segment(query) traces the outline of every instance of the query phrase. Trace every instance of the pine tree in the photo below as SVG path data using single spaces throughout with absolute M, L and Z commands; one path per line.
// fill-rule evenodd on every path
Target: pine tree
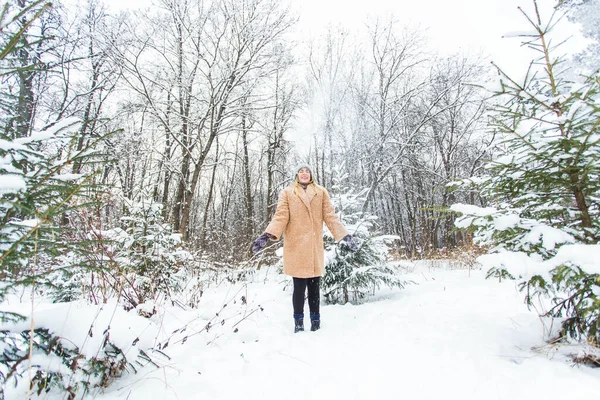
M 18 62 L 33 44 L 40 46 L 51 38 L 41 35 L 33 41 L 29 40 L 28 32 L 51 5 L 42 1 L 21 2 L 18 6 L 7 3 L 0 12 L 0 72 L 3 79 L 1 83 L 0 109 L 12 111 L 0 118 L 0 283 L 0 305 L 11 294 L 16 292 L 37 293 L 38 289 L 54 287 L 53 277 L 56 271 L 71 271 L 88 267 L 79 263 L 86 251 L 86 241 L 73 241 L 68 222 L 70 216 L 95 203 L 101 189 L 94 181 L 100 156 L 93 151 L 96 144 L 105 138 L 99 137 L 78 150 L 76 144 L 80 134 L 81 121 L 73 118 L 59 120 L 39 131 L 35 130 L 30 92 L 15 96 L 11 89 L 11 83 L 31 79 L 29 72 L 44 67 L 40 65 L 23 65 Z M 21 314 L 0 310 L 0 322 L 3 327 L 0 331 L 0 399 L 4 399 L 4 389 L 32 373 L 29 387 L 39 395 L 57 387 L 72 398 L 94 386 L 105 386 L 123 371 L 127 363 L 121 351 L 112 345 L 107 334 L 102 348 L 95 357 L 86 358 L 76 347 L 44 328 L 30 326 Z M 51 368 L 38 362 L 47 358 L 59 359 L 62 364 L 61 368 Z M 71 173 L 75 161 L 84 166 L 79 174 Z
M 29 134 L 24 137 L 16 131 L 22 127 L 11 119 L 2 120 L 0 131 L 0 258 L 3 284 L 0 288 L 0 303 L 12 289 L 26 286 L 33 287 L 53 284 L 48 278 L 49 270 L 43 266 L 44 262 L 72 251 L 86 251 L 83 247 L 69 240 L 65 221 L 71 213 L 93 201 L 98 188 L 93 182 L 96 171 L 93 165 L 100 158 L 91 150 L 99 139 L 79 151 L 73 150 L 81 122 L 74 118 L 60 120 L 38 132 L 33 129 L 31 120 L 26 130 Z M 14 10 L 7 6 L 0 16 L 0 29 L 3 41 L 0 53 L 0 66 L 5 75 L 19 74 L 19 68 L 14 68 L 10 58 L 12 54 L 27 45 L 18 40 L 40 15 L 48 9 L 49 5 L 37 0 L 24 9 Z M 86 174 L 71 174 L 70 167 L 75 160 L 84 160 L 89 167 Z M 11 103 L 21 101 L 8 96 L 1 99 L 3 109 L 11 108 Z M 0 311 L 0 321 L 16 317 Z M 16 23 L 21 29 L 13 29 Z M 39 43 L 49 38 L 40 38 Z
M 376 217 L 361 211 L 362 205 L 366 199 L 366 190 L 356 191 L 349 187 L 344 186 L 343 182 L 347 181 L 347 176 L 342 175 L 340 167 L 334 175 L 341 177 L 333 180 L 332 193 L 332 200 L 336 209 L 340 210 L 342 222 L 360 244 L 358 251 L 353 252 L 342 242 L 336 245 L 331 234 L 325 237 L 326 259 L 325 274 L 322 281 L 323 289 L 326 300 L 330 303 L 340 303 L 355 302 L 365 297 L 368 293 L 372 293 L 383 285 L 402 288 L 406 283 L 387 264 L 388 248 L 385 241 L 394 238 L 390 236 L 378 236 L 374 234 Z
M 563 57 L 554 57 L 557 48 L 551 44 L 550 33 L 560 19 L 555 15 L 543 24 L 535 1 L 535 14 L 533 18 L 523 13 L 536 33 L 527 36 L 527 46 L 539 53 L 539 58 L 534 60 L 522 81 L 511 78 L 499 68 L 500 86 L 495 92 L 495 103 L 491 113 L 490 127 L 499 139 L 495 158 L 486 165 L 486 175 L 461 181 L 458 186 L 474 186 L 489 203 L 487 208 L 454 204 L 451 208 L 463 214 L 456 222 L 457 226 L 473 229 L 475 241 L 489 246 L 502 257 L 482 257 L 492 268 L 489 274 L 522 278 L 522 288 L 526 290 L 528 303 L 532 304 L 534 296 L 549 295 L 555 305 L 545 315 L 566 318 L 563 323 L 563 334 L 578 338 L 582 336 L 599 343 L 600 305 L 600 283 L 597 267 L 591 268 L 580 258 L 564 256 L 576 247 L 580 253 L 588 251 L 598 252 L 597 242 L 600 237 L 600 76 L 587 77 L 580 82 L 568 81 L 568 65 Z M 537 266 L 533 272 L 525 271 L 524 264 Z M 519 262 L 508 261 L 508 254 Z

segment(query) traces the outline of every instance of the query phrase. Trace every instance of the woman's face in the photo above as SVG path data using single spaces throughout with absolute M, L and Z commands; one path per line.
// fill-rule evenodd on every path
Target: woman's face
M 311 176 L 310 174 L 310 170 L 307 168 L 301 168 L 298 172 L 298 179 L 299 183 L 304 184 L 308 184 L 310 181 Z

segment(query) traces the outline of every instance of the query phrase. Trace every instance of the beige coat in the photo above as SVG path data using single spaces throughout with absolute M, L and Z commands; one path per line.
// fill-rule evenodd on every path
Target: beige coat
M 323 276 L 324 268 L 323 223 L 324 221 L 337 242 L 348 234 L 335 213 L 327 189 L 310 183 L 305 190 L 296 182 L 280 192 L 276 211 L 265 232 L 274 236 L 278 241 L 284 234 L 284 273 L 293 277 L 304 278 Z

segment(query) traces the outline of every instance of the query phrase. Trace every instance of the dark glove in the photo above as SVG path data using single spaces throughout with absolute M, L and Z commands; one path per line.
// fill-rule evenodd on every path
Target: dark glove
M 355 252 L 359 249 L 359 245 L 356 239 L 351 235 L 346 235 L 341 241 L 340 243 L 348 247 L 351 252 Z
M 274 238 L 274 236 L 268 233 L 264 233 L 256 239 L 253 243 L 252 247 L 252 251 L 256 254 L 257 253 L 264 249 L 269 239 Z

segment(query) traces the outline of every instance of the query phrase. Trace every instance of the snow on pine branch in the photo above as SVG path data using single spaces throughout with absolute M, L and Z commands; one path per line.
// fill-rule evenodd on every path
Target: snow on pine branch
M 575 243 L 575 238 L 571 234 L 561 229 L 550 226 L 534 219 L 520 217 L 521 210 L 515 209 L 499 209 L 492 207 L 481 207 L 473 205 L 459 204 L 453 204 L 450 208 L 451 210 L 463 214 L 455 220 L 455 226 L 462 229 L 466 228 L 472 225 L 487 228 L 487 231 L 476 234 L 474 239 L 481 244 L 488 244 L 493 231 L 505 231 L 517 228 L 523 231 L 520 237 L 520 243 L 517 244 L 517 248 L 529 249 L 529 245 L 537 245 L 541 244 L 546 251 L 551 251 L 555 249 L 557 245 L 565 243 Z
M 524 280 L 528 280 L 535 276 L 540 276 L 547 281 L 552 281 L 552 271 L 559 266 L 577 267 L 587 274 L 600 274 L 600 244 L 591 245 L 581 244 L 564 244 L 557 252 L 555 256 L 547 260 L 543 260 L 539 253 L 527 254 L 523 252 L 516 252 L 508 251 L 483 255 L 477 259 L 484 269 L 491 270 L 491 269 L 504 270 L 513 276 Z

